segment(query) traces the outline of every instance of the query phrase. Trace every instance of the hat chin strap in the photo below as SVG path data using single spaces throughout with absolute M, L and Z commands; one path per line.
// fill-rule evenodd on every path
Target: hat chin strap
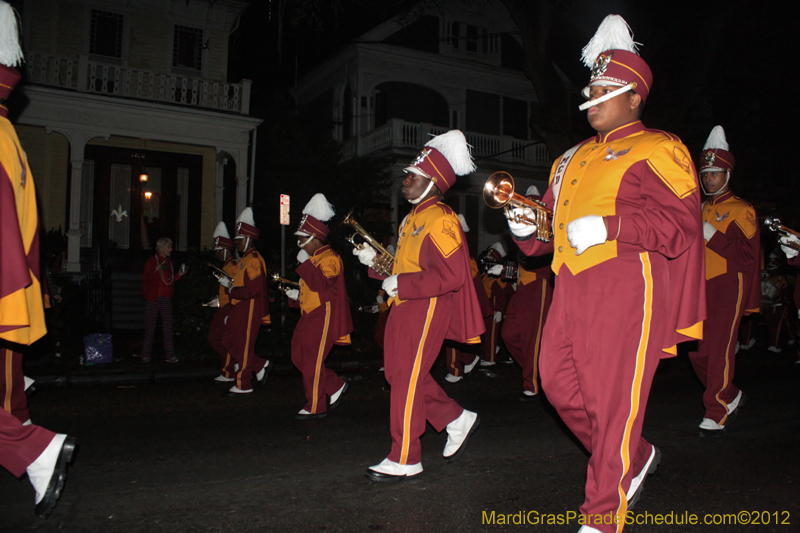
M 302 248 L 309 244 L 314 237 L 313 235 L 309 235 L 307 239 L 301 244 L 299 238 L 298 241 L 298 247 L 301 248 Z
M 410 201 L 408 202 L 415 205 L 421 202 L 423 198 L 425 198 L 431 190 L 434 185 L 433 181 L 429 179 L 429 184 L 423 193 L 417 198 L 412 200 L 411 199 L 407 200 Z
M 634 89 L 635 85 L 634 83 L 630 83 L 618 89 L 604 95 L 596 99 L 585 102 L 579 106 L 579 110 L 582 111 L 586 110 L 592 107 L 609 100 L 623 93 Z
M 717 192 L 713 193 L 708 193 L 703 183 L 702 179 L 699 180 L 701 188 L 706 196 L 715 196 L 721 194 L 726 191 L 726 187 L 728 184 L 730 177 L 730 171 L 726 171 L 726 179 L 725 183 Z

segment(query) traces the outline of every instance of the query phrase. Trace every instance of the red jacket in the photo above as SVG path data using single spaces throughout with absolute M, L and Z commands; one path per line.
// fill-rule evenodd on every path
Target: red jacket
M 173 264 L 170 257 L 164 257 L 159 254 L 150 258 L 146 261 L 142 278 L 143 282 L 142 291 L 142 296 L 144 300 L 152 302 L 156 301 L 158 297 L 172 297 L 174 292 L 174 283 L 180 279 L 183 274 L 173 268 Z

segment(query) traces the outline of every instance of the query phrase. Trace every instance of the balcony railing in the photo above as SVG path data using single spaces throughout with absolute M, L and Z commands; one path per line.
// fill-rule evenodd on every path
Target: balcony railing
M 365 134 L 346 141 L 344 147 L 344 158 L 349 159 L 355 156 L 363 156 L 375 154 L 386 150 L 401 149 L 418 149 L 433 135 L 439 135 L 448 129 L 423 123 L 410 123 L 400 119 L 390 119 L 387 123 Z M 542 143 L 536 143 L 507 136 L 497 136 L 465 132 L 466 140 L 472 147 L 473 157 L 477 159 L 487 157 L 500 161 L 520 163 L 535 166 L 548 166 L 552 164 L 546 145 Z
M 224 83 L 183 76 L 166 74 L 105 64 L 88 60 L 88 56 L 82 55 L 76 60 L 27 52 L 26 65 L 29 82 L 75 90 L 82 92 L 140 99 L 166 103 L 200 107 L 248 115 L 251 80 L 244 80 L 240 83 Z

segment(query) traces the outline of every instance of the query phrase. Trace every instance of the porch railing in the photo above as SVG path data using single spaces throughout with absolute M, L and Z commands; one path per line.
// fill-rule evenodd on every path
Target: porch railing
M 30 82 L 90 93 L 133 98 L 166 103 L 200 107 L 248 115 L 251 80 L 244 80 L 240 83 L 219 82 L 179 75 L 173 75 L 94 62 L 85 55 L 80 55 L 77 60 L 28 52 L 26 56 L 27 75 Z
M 412 123 L 399 119 L 390 119 L 387 123 L 365 134 L 346 141 L 344 147 L 344 158 L 348 159 L 354 156 L 365 156 L 393 149 L 416 149 L 425 144 L 431 135 L 439 135 L 448 129 L 424 123 Z M 552 162 L 545 143 L 536 143 L 507 136 L 498 136 L 465 132 L 466 140 L 472 147 L 472 154 L 476 159 L 489 158 L 501 161 L 522 163 L 534 166 L 549 166 Z

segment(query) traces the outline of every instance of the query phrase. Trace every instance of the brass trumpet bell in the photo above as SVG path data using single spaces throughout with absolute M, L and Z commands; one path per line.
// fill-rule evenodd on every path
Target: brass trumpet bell
M 529 199 L 515 192 L 515 185 L 513 177 L 508 172 L 500 171 L 492 174 L 484 185 L 483 194 L 485 203 L 490 207 L 495 209 L 504 208 L 506 217 L 515 222 L 531 225 L 536 225 L 538 229 L 536 237 L 539 241 L 548 242 L 553 236 L 551 225 L 553 212 L 541 203 Z M 511 211 L 512 207 L 528 208 L 533 210 L 533 217 L 514 215 Z

